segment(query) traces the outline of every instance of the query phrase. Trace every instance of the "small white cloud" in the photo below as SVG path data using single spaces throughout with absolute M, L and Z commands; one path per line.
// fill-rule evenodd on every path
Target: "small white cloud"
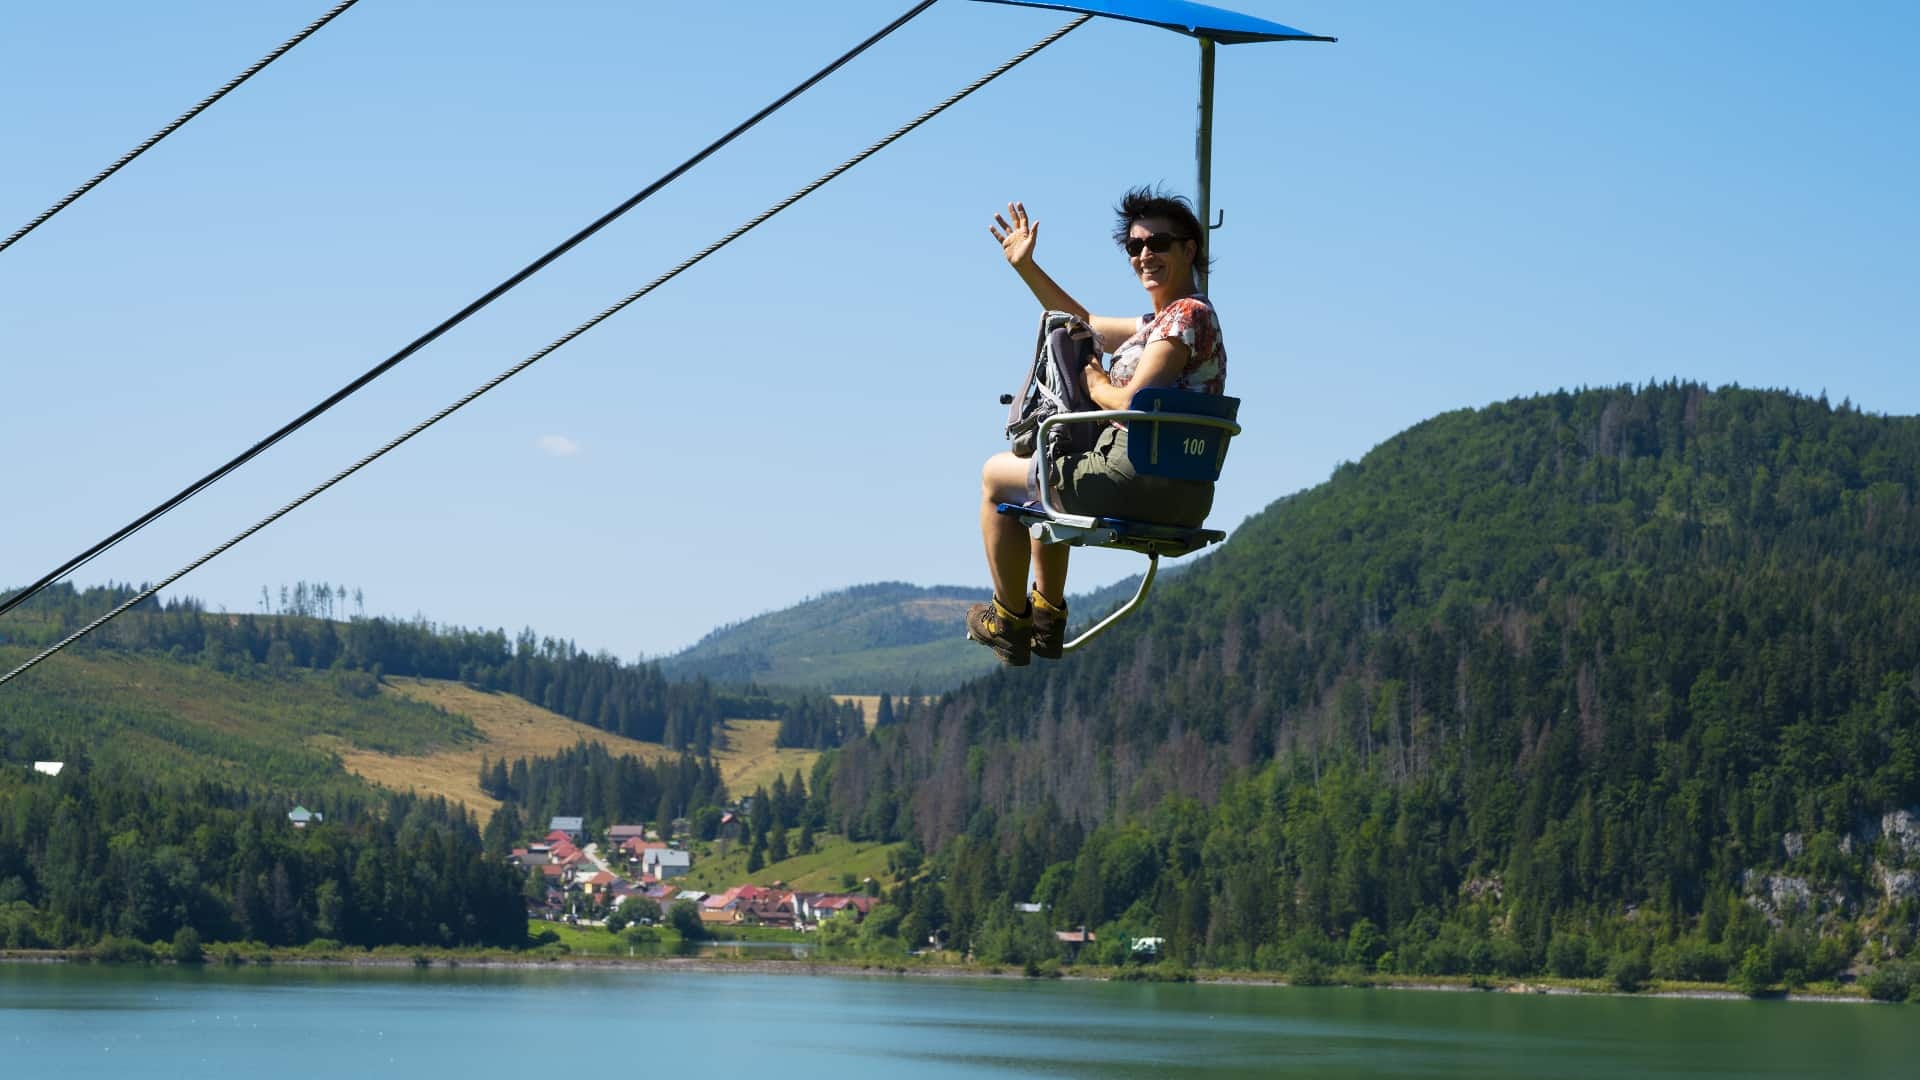
M 536 441 L 536 445 L 542 452 L 555 457 L 568 457 L 580 454 L 583 448 L 580 443 L 566 436 L 557 434 L 547 434 L 539 437 Z

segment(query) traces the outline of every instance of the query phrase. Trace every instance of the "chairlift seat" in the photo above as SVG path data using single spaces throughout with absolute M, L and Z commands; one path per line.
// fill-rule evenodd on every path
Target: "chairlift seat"
M 1157 387 L 1141 389 L 1132 397 L 1129 409 L 1057 414 L 1040 422 L 1036 444 L 1045 448 L 1050 428 L 1065 423 L 1124 422 L 1128 428 L 1128 461 L 1136 475 L 1205 482 L 1218 481 L 1229 441 L 1242 430 L 1236 421 L 1239 399 L 1199 392 Z M 1077 648 L 1141 606 L 1156 574 L 1160 557 L 1177 558 L 1225 540 L 1225 531 L 1108 517 L 1070 514 L 1054 504 L 1045 453 L 1039 463 L 1040 498 L 1032 502 L 997 504 L 998 513 L 1019 519 L 1035 539 L 1050 544 L 1121 549 L 1148 555 L 1149 566 L 1134 597 L 1094 626 L 1063 645 L 1067 652 Z

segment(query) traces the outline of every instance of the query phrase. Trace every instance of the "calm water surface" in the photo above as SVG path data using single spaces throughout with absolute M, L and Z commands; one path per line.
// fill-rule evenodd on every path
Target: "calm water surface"
M 1499 994 L 915 978 L 700 974 L 660 971 L 247 969 L 155 970 L 56 965 L 0 965 L 0 1077 L 123 1078 L 140 1076 L 476 1078 L 496 1077 L 765 1075 L 792 1078 L 867 1076 L 962 1077 L 1565 1077 L 1920 1077 L 1920 1008 L 1771 1002 L 1549 997 Z

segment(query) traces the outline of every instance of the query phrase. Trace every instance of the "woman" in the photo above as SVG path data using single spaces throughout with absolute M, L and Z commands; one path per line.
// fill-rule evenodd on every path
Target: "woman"
M 1045 309 L 1069 312 L 1088 322 L 1104 345 L 1119 341 L 1107 368 L 1090 362 L 1085 369 L 1086 390 L 1101 410 L 1129 408 L 1133 393 L 1146 387 L 1170 387 L 1223 394 L 1226 362 L 1218 321 L 1208 300 L 1196 291 L 1196 272 L 1208 267 L 1204 228 L 1185 199 L 1138 187 L 1127 192 L 1116 210 L 1118 221 L 1114 236 L 1151 301 L 1153 313 L 1133 318 L 1093 316 L 1033 261 L 1038 225 L 1016 201 L 990 228 L 1007 259 Z M 997 512 L 998 503 L 1037 499 L 1037 462 L 1001 451 L 983 465 L 980 523 L 995 594 L 992 602 L 974 605 L 968 612 L 968 636 L 992 648 L 1007 665 L 1026 665 L 1031 655 L 1059 658 L 1066 624 L 1065 587 L 1069 547 L 1032 541 L 1020 521 Z M 1126 429 L 1111 424 L 1090 451 L 1048 463 L 1059 505 L 1072 512 L 1197 527 L 1211 508 L 1212 484 L 1135 476 L 1127 464 Z M 1032 590 L 1026 588 L 1029 562 L 1035 575 Z

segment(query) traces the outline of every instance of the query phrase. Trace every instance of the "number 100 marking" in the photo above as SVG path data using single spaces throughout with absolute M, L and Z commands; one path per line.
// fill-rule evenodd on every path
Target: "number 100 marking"
M 1200 456 L 1207 452 L 1207 440 L 1200 437 L 1190 437 L 1183 440 L 1182 447 L 1185 454 L 1189 456 Z

